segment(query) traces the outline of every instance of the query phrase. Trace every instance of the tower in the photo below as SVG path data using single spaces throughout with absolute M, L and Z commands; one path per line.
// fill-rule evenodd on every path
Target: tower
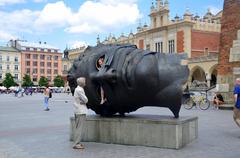
M 240 30 L 240 0 L 225 0 L 224 3 L 223 14 L 221 24 L 221 29 L 220 44 L 218 68 L 217 69 L 218 73 L 217 84 L 218 82 L 217 87 L 220 92 L 224 93 L 227 101 L 232 102 L 233 100 L 232 93 L 234 85 L 234 82 L 236 78 L 240 77 L 240 33 L 237 32 Z
M 153 3 L 152 3 L 150 16 L 151 22 L 151 28 L 155 28 L 168 25 L 169 19 L 169 4 L 168 0 L 165 0 L 164 5 L 163 4 L 162 0 L 156 0 L 156 5 L 155 7 Z

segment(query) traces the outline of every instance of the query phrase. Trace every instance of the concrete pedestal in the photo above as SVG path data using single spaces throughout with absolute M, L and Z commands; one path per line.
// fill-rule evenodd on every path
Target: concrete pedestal
M 167 148 L 178 149 L 182 147 L 191 142 L 198 137 L 198 117 L 181 117 L 178 119 L 168 116 L 144 115 L 132 115 L 125 117 L 116 117 L 106 118 L 93 115 L 91 116 L 87 116 L 86 123 L 86 127 L 84 132 L 82 142 L 95 142 L 108 143 L 128 145 L 135 145 L 156 147 L 163 148 Z M 71 125 L 70 140 L 74 141 L 74 134 L 76 134 L 74 129 L 75 123 L 75 119 L 71 117 Z

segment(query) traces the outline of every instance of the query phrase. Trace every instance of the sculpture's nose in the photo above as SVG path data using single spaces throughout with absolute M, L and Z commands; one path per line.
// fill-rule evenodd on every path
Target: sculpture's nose
M 102 69 L 97 73 L 92 73 L 90 74 L 90 78 L 94 81 L 107 81 L 113 83 L 115 83 L 117 79 L 117 74 L 115 69 L 111 68 L 107 70 Z

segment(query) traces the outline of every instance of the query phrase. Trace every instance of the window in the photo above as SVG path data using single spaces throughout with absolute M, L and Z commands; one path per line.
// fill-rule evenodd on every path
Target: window
M 47 72 L 47 74 L 51 74 L 51 69 L 48 69 Z
M 44 67 L 45 63 L 44 62 L 40 62 L 40 66 L 43 67 Z
M 51 76 L 49 76 L 47 77 L 50 82 L 51 80 Z
M 163 42 L 159 42 L 155 43 L 155 51 L 158 52 L 163 53 Z
M 37 74 L 37 69 L 35 69 L 37 68 L 33 69 L 33 74 Z
M 45 55 L 42 55 L 41 53 L 40 58 L 42 60 L 46 59 L 45 58 Z
M 64 65 L 64 71 L 67 71 L 67 65 Z
M 38 65 L 37 61 L 34 61 L 33 64 L 33 66 L 38 66 Z
M 37 54 L 33 54 L 33 59 L 38 59 L 38 55 Z
M 54 66 L 55 68 L 58 67 L 58 63 L 54 63 Z
M 30 66 L 30 61 L 26 61 L 26 66 Z
M 0 65 L 0 70 L 2 70 L 2 65 Z
M 161 16 L 161 18 L 160 25 L 163 26 L 163 16 Z
M 2 61 L 2 56 L 0 54 L 0 61 Z
M 18 65 L 15 65 L 14 68 L 14 70 L 18 70 Z
M 154 20 L 154 25 L 153 23 L 155 29 L 157 26 L 157 21 L 155 17 Z
M 11 61 L 10 60 L 10 57 L 8 55 L 7 57 L 7 62 Z
M 51 62 L 47 62 L 47 67 L 51 67 Z
M 7 70 L 10 70 L 10 66 L 8 64 L 7 66 Z
M 47 60 L 51 60 L 52 56 L 50 55 L 48 55 L 47 58 Z
M 26 50 L 29 51 L 31 49 L 27 47 L 26 46 Z
M 18 74 L 15 74 L 14 77 L 17 81 L 18 79 Z
M 30 51 L 34 51 L 34 48 L 30 48 Z
M 14 60 L 16 62 L 18 62 L 18 57 L 15 57 Z
M 174 40 L 169 40 L 168 43 L 169 49 L 169 53 L 174 53 L 175 51 L 175 44 Z
M 36 82 L 37 82 L 37 77 L 35 76 L 33 76 L 33 81 Z
M 30 68 L 26 68 L 26 73 L 29 74 L 30 74 Z
M 54 60 L 57 61 L 58 60 L 58 56 L 54 56 Z
M 54 74 L 58 74 L 58 70 L 54 70 Z
M 2 74 L 0 74 L 0 80 L 2 80 Z
M 43 74 L 45 73 L 45 70 L 44 69 L 40 69 L 40 73 Z
M 146 50 L 149 50 L 150 52 L 150 44 L 147 44 L 146 46 Z
M 209 55 L 209 50 L 210 49 L 206 48 L 204 50 L 204 55 Z
M 26 59 L 30 59 L 30 54 L 26 54 L 25 57 Z

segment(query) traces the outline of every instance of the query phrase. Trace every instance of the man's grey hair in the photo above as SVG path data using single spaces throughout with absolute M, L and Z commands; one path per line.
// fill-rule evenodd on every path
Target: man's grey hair
M 82 87 L 85 85 L 86 78 L 84 77 L 79 77 L 77 80 L 77 84 Z

